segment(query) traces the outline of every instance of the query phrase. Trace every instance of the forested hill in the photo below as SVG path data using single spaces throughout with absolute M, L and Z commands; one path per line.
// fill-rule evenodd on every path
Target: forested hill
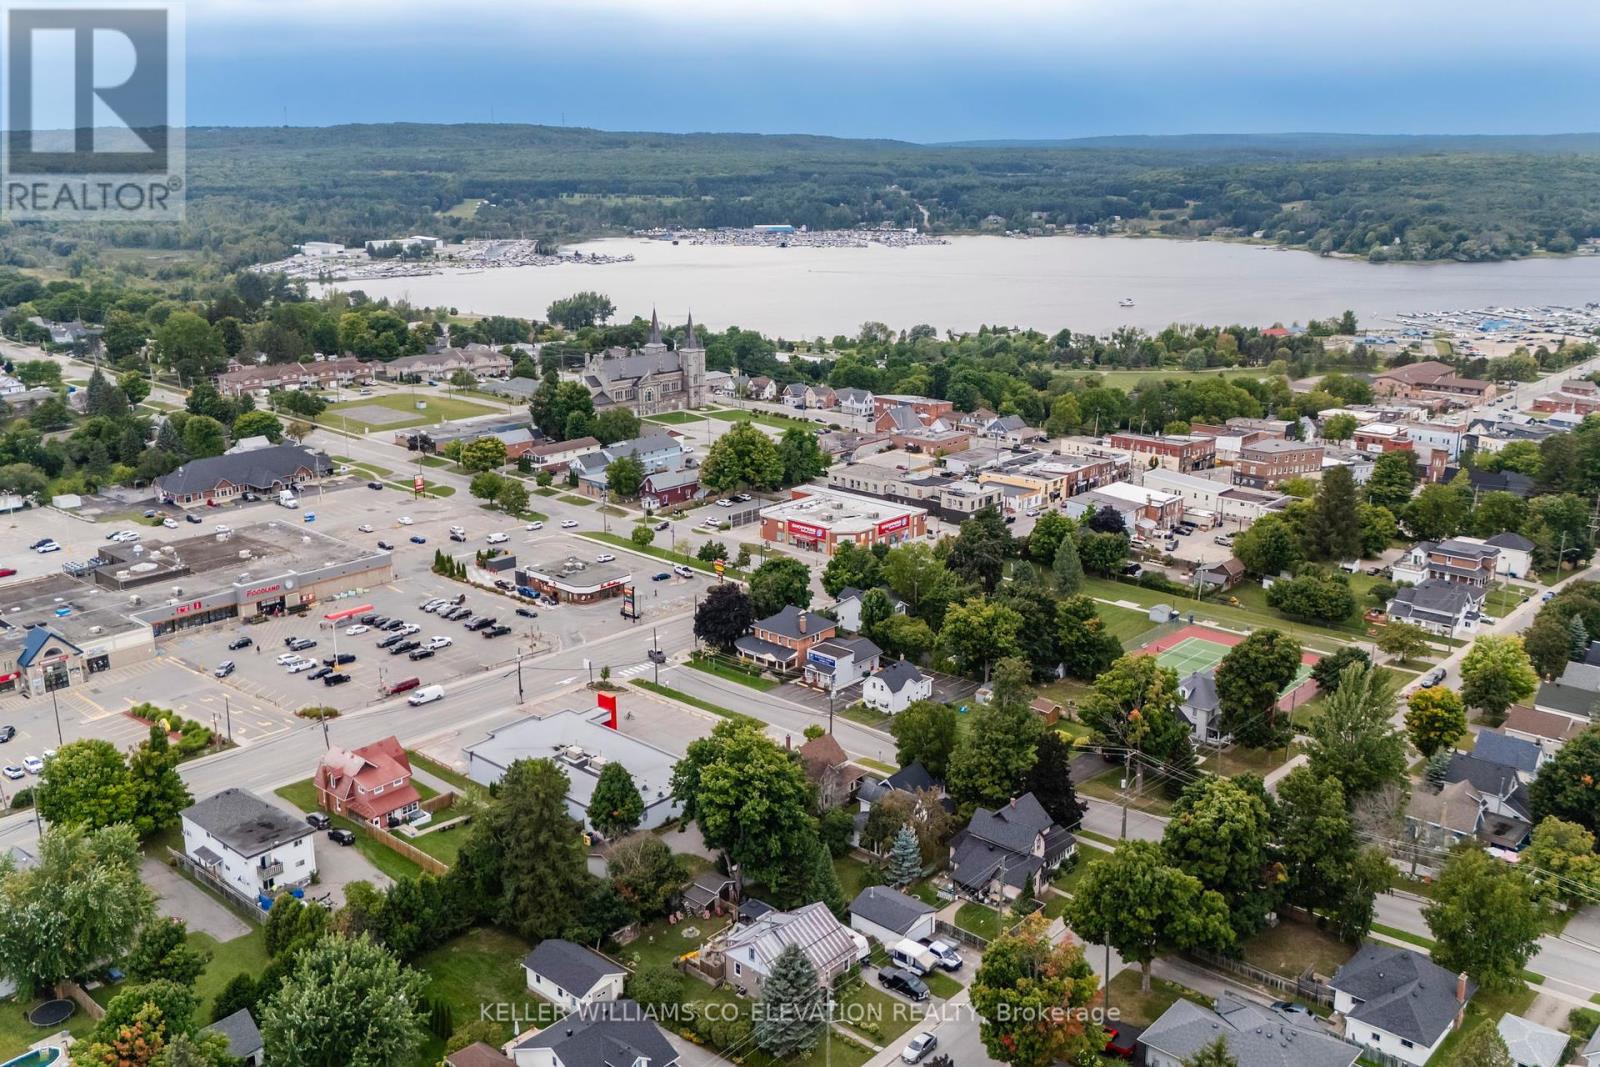
M 275 258 L 305 239 L 352 242 L 409 231 L 458 236 L 528 236 L 567 240 L 650 227 L 744 226 L 770 221 L 830 229 L 865 224 L 919 225 L 924 215 L 936 232 L 1112 226 L 1194 237 L 1261 235 L 1284 245 L 1384 259 L 1479 260 L 1570 250 L 1600 232 L 1600 136 L 1367 138 L 1324 134 L 1101 139 L 1054 144 L 956 146 L 789 135 L 623 133 L 539 126 L 394 124 L 309 128 L 200 128 L 189 131 L 190 217 L 186 227 L 99 227 L 71 233 L 0 224 L 0 260 L 27 267 L 97 260 L 109 246 L 175 248 L 217 270 Z M 121 264 L 142 262 L 139 256 L 104 257 Z

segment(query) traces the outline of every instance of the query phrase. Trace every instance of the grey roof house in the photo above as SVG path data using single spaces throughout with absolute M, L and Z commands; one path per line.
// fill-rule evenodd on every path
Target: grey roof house
M 1478 733 L 1472 755 L 1477 760 L 1512 768 L 1524 782 L 1531 782 L 1546 757 L 1537 744 L 1524 739 L 1510 736 L 1493 730 L 1483 729 Z
M 1496 1028 L 1517 1067 L 1559 1067 L 1564 1061 L 1564 1054 L 1568 1039 L 1567 1034 L 1533 1022 L 1518 1015 L 1506 1014 L 1501 1017 Z
M 1217 998 L 1215 1011 L 1180 998 L 1138 1037 L 1148 1067 L 1181 1067 L 1220 1037 L 1226 1041 L 1228 1052 L 1240 1067 L 1350 1067 L 1361 1054 L 1360 1049 L 1321 1030 L 1300 1023 L 1296 1018 L 1247 1001 L 1227 991 Z
M 669 1067 L 678 1062 L 678 1054 L 657 1025 L 638 1004 L 629 999 L 594 1004 L 516 1042 L 510 1050 L 515 1061 L 552 1063 L 557 1067 Z M 526 1060 L 518 1053 L 530 1052 Z
M 552 938 L 542 941 L 523 960 L 528 989 L 566 1010 L 576 1010 L 597 1002 L 618 1000 L 621 996 L 626 972 L 624 967 L 581 945 L 563 939 Z
M 1193 739 L 1198 742 L 1216 743 L 1224 739 L 1220 729 L 1220 702 L 1212 669 L 1192 673 L 1180 681 L 1179 692 L 1181 700 L 1180 713 L 1190 726 Z
M 1454 637 L 1474 632 L 1481 613 L 1481 606 L 1486 594 L 1484 588 L 1463 583 L 1430 578 L 1415 586 L 1400 589 L 1385 607 L 1390 618 L 1416 625 L 1431 633 L 1443 636 Z
M 229 1056 L 253 1067 L 258 1067 L 263 1061 L 263 1040 L 249 1008 L 242 1008 L 204 1028 L 208 1031 L 222 1034 L 227 1039 Z
M 850 904 L 851 927 L 887 946 L 904 937 L 916 940 L 933 936 L 935 922 L 935 909 L 918 899 L 887 886 L 870 886 L 863 889 Z
M 1540 710 L 1581 717 L 1592 717 L 1600 704 L 1600 665 L 1583 662 L 1569 662 L 1555 681 L 1542 683 L 1534 699 L 1534 707 Z
M 1477 988 L 1465 975 L 1454 975 L 1420 953 L 1399 947 L 1367 943 L 1329 981 L 1335 992 L 1334 1011 L 1345 1017 L 1346 1039 L 1362 1045 L 1369 1045 L 1409 1063 L 1423 1065 L 1450 1031 L 1457 1027 L 1461 1012 Z
M 1037 882 L 1075 851 L 1076 841 L 1070 832 L 1055 824 L 1031 792 L 1012 799 L 1008 805 L 994 810 L 978 808 L 966 828 L 955 835 L 950 842 L 950 878 L 958 891 L 981 900 L 1018 898 L 1031 880 Z

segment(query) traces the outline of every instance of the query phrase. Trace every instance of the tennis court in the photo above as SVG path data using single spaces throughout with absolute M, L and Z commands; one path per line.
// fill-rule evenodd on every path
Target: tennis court
M 1219 663 L 1242 638 L 1236 635 L 1224 633 L 1199 626 L 1190 625 L 1147 645 L 1139 651 L 1155 654 L 1160 665 L 1173 670 L 1182 678 L 1194 672 L 1207 670 Z M 1297 703 L 1313 694 L 1309 691 L 1294 695 L 1303 686 L 1315 687 L 1310 681 L 1311 669 L 1318 657 L 1308 653 L 1302 655 L 1301 665 L 1295 679 L 1283 690 L 1281 697 Z

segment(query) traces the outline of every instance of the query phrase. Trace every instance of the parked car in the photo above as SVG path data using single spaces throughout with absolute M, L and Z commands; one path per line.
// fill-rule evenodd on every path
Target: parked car
M 487 616 L 480 616 L 466 624 L 465 628 L 470 631 L 479 631 L 495 625 L 497 621 L 495 617 Z
M 410 677 L 396 682 L 390 685 L 387 690 L 390 695 L 393 695 L 415 689 L 420 685 L 420 679 L 415 677 Z
M 341 846 L 349 846 L 354 844 L 356 839 L 354 833 L 348 829 L 338 828 L 334 828 L 327 831 L 327 835 L 330 840 Z
M 377 547 L 385 551 L 394 551 L 394 545 L 384 540 L 379 540 L 377 543 Z
M 959 970 L 962 965 L 962 959 L 956 947 L 950 943 L 942 940 L 934 940 L 923 942 L 934 957 L 939 966 L 943 969 L 951 971 Z
M 309 680 L 320 680 L 328 676 L 333 673 L 333 668 L 325 665 L 316 667 L 309 675 Z
M 407 516 L 400 516 L 397 521 L 399 525 L 408 526 L 413 525 L 413 521 L 411 517 Z
M 693 576 L 694 572 L 692 568 L 684 564 L 675 564 L 671 570 L 680 577 L 688 578 Z
M 319 812 L 308 813 L 306 817 L 307 823 L 316 830 L 325 830 L 330 827 L 331 821 L 326 814 Z
M 332 686 L 345 683 L 351 681 L 351 675 L 347 673 L 339 672 L 329 674 L 322 679 L 325 686 Z
M 344 633 L 348 636 L 357 636 L 370 630 L 369 626 L 362 624 L 357 624 L 346 629 Z
M 203 520 L 199 515 L 191 513 L 185 514 L 185 521 L 194 524 L 200 524 Z
M 421 545 L 426 543 L 426 538 L 421 535 L 414 535 L 409 538 L 410 543 Z
M 1419 681 L 1419 688 L 1430 688 L 1438 685 L 1444 680 L 1446 672 L 1444 668 L 1440 667 L 1435 667 L 1423 675 Z
M 491 544 L 502 544 L 508 541 L 508 535 L 502 532 L 496 532 L 486 536 L 486 543 Z
M 18 780 L 24 777 L 25 773 L 21 767 L 10 765 L 6 765 L 1 772 L 9 779 L 14 780 Z
M 539 614 L 535 611 L 525 607 L 519 607 L 515 609 L 515 613 L 519 616 L 531 619 L 537 618 Z
M 357 527 L 359 532 L 368 533 L 374 532 L 374 528 L 371 524 L 363 523 Z
M 449 535 L 449 539 L 453 542 L 459 542 L 463 543 L 467 541 L 467 536 L 463 533 L 459 533 L 452 531 Z
M 655 524 L 654 529 L 657 531 L 663 531 L 670 528 L 670 522 L 667 520 L 661 520 Z
M 47 554 L 60 551 L 60 546 L 56 543 L 52 541 L 41 546 L 37 551 L 40 554 Z
M 276 657 L 276 663 L 281 666 L 286 666 L 294 662 L 298 662 L 301 657 L 292 653 L 285 653 Z
M 667 581 L 671 579 L 672 575 L 667 570 L 653 575 L 651 580 L 657 582 Z
M 288 673 L 295 674 L 314 669 L 318 666 L 314 660 L 304 659 L 299 659 L 289 664 L 285 667 Z
M 388 619 L 378 628 L 391 633 L 402 630 L 406 624 L 403 620 L 396 618 L 394 619 Z
M 214 670 L 213 673 L 215 677 L 219 679 L 227 677 L 233 673 L 236 665 L 232 660 L 221 662 Z
M 301 638 L 296 637 L 288 646 L 291 651 L 303 651 L 317 646 L 317 641 L 313 639 Z
M 482 631 L 482 636 L 486 638 L 495 638 L 511 633 L 511 627 L 504 625 L 497 625 Z
M 1232 547 L 1233 543 L 1233 537 L 1227 534 L 1224 534 L 1214 537 L 1214 543 L 1220 546 L 1227 547 Z
M 1105 1030 L 1107 1039 L 1103 1049 L 1103 1054 L 1123 1059 L 1132 1060 L 1136 1051 L 1136 1037 L 1131 1034 L 1124 1036 L 1125 1030 L 1108 1026 Z
M 44 761 L 37 757 L 29 756 L 24 759 L 23 764 L 25 770 L 31 774 L 37 775 L 42 772 L 44 765 Z
M 928 999 L 929 995 L 928 987 L 921 979 L 907 971 L 896 967 L 879 968 L 878 975 L 879 984 L 886 989 L 896 992 L 914 1001 L 920 1002 Z
M 16 728 L 12 725 L 8 724 L 0 727 L 0 743 L 8 742 L 14 738 L 16 734 Z
M 393 634 L 377 642 L 376 647 L 380 649 L 386 649 L 390 648 L 404 640 L 403 635 L 397 634 Z
M 383 484 L 377 481 L 370 481 L 366 483 L 368 488 L 372 490 L 382 490 Z
M 1272 1009 L 1287 1014 L 1309 1015 L 1310 1013 L 1307 1008 L 1302 1005 L 1292 1001 L 1282 1000 L 1278 1000 L 1271 1004 Z
M 421 628 L 419 625 L 407 622 L 400 627 L 398 632 L 408 636 L 419 632 Z
M 596 563 L 607 563 L 615 561 L 616 557 L 613 553 L 601 553 L 596 555 Z
M 233 651 L 251 647 L 254 643 L 252 638 L 248 636 L 240 636 L 227 645 L 228 650 Z
M 389 649 L 392 656 L 410 652 L 421 647 L 419 642 L 412 640 L 405 640 Z
M 370 612 L 359 617 L 358 623 L 369 626 L 381 617 L 376 613 Z
M 355 654 L 345 653 L 341 653 L 336 656 L 326 657 L 323 661 L 324 665 L 329 666 L 338 666 L 354 662 L 357 658 Z
M 0 567 L 0 578 L 10 577 L 16 575 L 18 571 L 14 568 L 8 567 Z
M 524 527 L 526 531 L 538 531 L 543 529 L 544 523 L 538 520 L 527 523 Z
M 176 521 L 170 518 L 163 518 L 161 521 L 161 525 L 165 528 L 170 529 L 175 529 L 179 527 Z
M 424 647 L 435 650 L 450 646 L 454 642 L 449 636 L 437 635 L 429 638 L 425 643 Z
M 435 649 L 424 646 L 411 650 L 408 654 L 408 658 L 413 661 L 429 658 L 435 656 Z
M 903 1063 L 916 1064 L 937 1046 L 937 1038 L 932 1033 L 922 1032 L 913 1037 L 903 1050 L 900 1057 Z

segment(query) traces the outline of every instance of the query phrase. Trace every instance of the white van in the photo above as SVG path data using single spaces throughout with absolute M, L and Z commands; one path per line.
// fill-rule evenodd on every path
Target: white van
M 902 939 L 889 950 L 890 963 L 919 975 L 927 975 L 937 967 L 937 960 L 933 953 L 924 946 L 910 939 Z
M 444 696 L 444 688 L 440 685 L 431 685 L 416 690 L 408 699 L 408 703 L 413 706 L 419 706 L 439 700 Z
M 278 493 L 276 501 L 279 505 L 288 508 L 298 508 L 298 501 L 292 490 L 284 489 Z

